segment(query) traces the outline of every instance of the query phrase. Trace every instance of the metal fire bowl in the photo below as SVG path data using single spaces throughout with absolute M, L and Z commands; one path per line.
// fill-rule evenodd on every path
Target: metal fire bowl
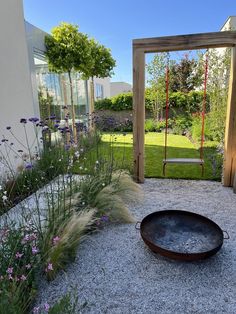
M 150 249 L 156 253 L 158 253 L 166 257 L 179 260 L 192 261 L 207 258 L 217 253 L 220 249 L 224 239 L 229 239 L 229 236 L 227 232 L 222 230 L 215 222 L 201 215 L 187 211 L 177 210 L 165 210 L 152 213 L 147 216 L 141 222 L 136 223 L 136 229 L 139 229 L 138 224 L 140 223 L 140 233 L 143 240 Z

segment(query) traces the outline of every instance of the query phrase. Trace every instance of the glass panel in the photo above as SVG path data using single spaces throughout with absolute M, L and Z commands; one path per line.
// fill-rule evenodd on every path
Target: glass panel
M 69 83 L 68 74 L 65 73 L 61 74 L 51 73 L 49 72 L 47 63 L 43 54 L 36 52 L 34 54 L 34 60 L 38 90 L 40 110 L 41 118 L 45 118 L 53 114 L 55 114 L 58 118 L 63 119 L 64 117 L 64 113 L 63 106 L 66 105 L 68 106 L 70 113 L 71 111 L 71 104 L 70 87 Z M 76 119 L 81 119 L 81 115 L 85 115 L 88 111 L 88 107 L 87 86 L 86 82 L 80 79 L 78 73 L 72 74 L 73 94 L 73 98 L 75 109 Z

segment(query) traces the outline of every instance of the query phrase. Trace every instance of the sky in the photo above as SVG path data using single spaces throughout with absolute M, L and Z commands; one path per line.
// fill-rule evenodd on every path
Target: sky
M 110 0 L 42 0 L 38 1 L 30 0 L 23 0 L 24 6 L 24 15 L 26 20 L 36 26 L 49 33 L 51 29 L 62 21 L 72 23 L 79 25 L 79 30 L 94 38 L 102 44 L 111 49 L 112 54 L 117 64 L 111 81 L 124 81 L 132 84 L 132 39 L 150 37 L 156 37 L 170 35 L 176 35 L 219 31 L 228 17 L 236 14 L 236 0 L 143 0 L 116 0 L 118 1 Z

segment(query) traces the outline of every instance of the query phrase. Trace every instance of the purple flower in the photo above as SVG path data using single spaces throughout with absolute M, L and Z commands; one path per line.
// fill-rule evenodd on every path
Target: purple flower
M 21 118 L 20 121 L 20 123 L 26 124 L 27 123 L 27 119 L 23 118 Z
M 39 313 L 40 307 L 35 307 L 34 306 L 33 311 L 34 314 Z
M 19 149 L 21 150 L 18 150 L 19 153 L 23 153 L 23 150 Z
M 29 164 L 26 164 L 25 169 L 30 170 L 28 169 L 32 169 L 33 165 L 31 163 L 27 163 Z
M 52 271 L 53 271 L 53 264 L 52 263 L 48 263 L 47 268 L 46 266 L 45 272 Z
M 53 127 L 58 128 L 59 126 L 59 124 L 57 123 L 53 125 L 55 126 Z
M 109 221 L 109 217 L 106 215 L 104 215 L 99 219 L 104 222 L 108 222 Z
M 36 117 L 33 117 L 29 118 L 29 121 L 33 123 L 35 123 L 39 121 L 40 120 Z
M 17 252 L 15 255 L 16 258 L 19 259 L 23 256 L 23 253 L 21 253 Z
M 28 271 L 31 267 L 31 264 L 27 264 L 26 266 L 25 264 L 25 267 Z
M 38 248 L 34 246 L 32 248 L 32 254 L 35 255 L 39 252 Z
M 9 130 L 11 129 L 11 126 L 7 126 L 6 129 Z
M 53 114 L 50 116 L 50 120 L 55 120 L 56 119 L 56 115 L 54 114 Z
M 6 272 L 9 274 L 12 274 L 13 272 L 13 267 L 9 267 Z
M 53 245 L 55 245 L 60 241 L 60 237 L 56 236 L 57 237 L 54 237 L 52 241 L 53 243 Z
M 21 275 L 20 279 L 23 281 L 24 281 L 28 278 L 24 275 Z
M 1 140 L 3 143 L 8 141 L 8 140 L 4 138 L 4 139 Z
M 44 309 L 47 313 L 49 311 L 50 307 L 51 306 L 47 303 L 45 303 L 44 305 Z

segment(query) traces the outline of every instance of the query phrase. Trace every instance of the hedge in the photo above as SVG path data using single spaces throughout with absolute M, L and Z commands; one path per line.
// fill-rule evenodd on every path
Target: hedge
M 178 92 L 174 92 L 170 94 L 169 99 L 170 107 L 183 110 L 189 113 L 193 113 L 200 112 L 202 107 L 203 97 L 203 91 L 192 91 L 188 93 Z M 113 97 L 109 99 L 107 98 L 101 100 L 95 101 L 95 110 L 112 110 L 117 111 L 128 110 L 132 110 L 132 93 L 123 93 Z M 145 106 L 146 110 L 152 110 L 155 100 L 150 93 L 146 93 L 145 98 Z M 160 101 L 163 108 L 165 107 L 165 94 Z M 209 107 L 209 97 L 207 94 L 207 103 L 206 110 L 208 113 Z

